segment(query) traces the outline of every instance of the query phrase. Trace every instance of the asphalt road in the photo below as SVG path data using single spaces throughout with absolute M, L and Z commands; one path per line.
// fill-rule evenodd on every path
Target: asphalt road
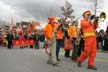
M 0 72 L 108 72 L 108 53 L 106 53 L 98 52 L 97 56 L 95 60 L 95 63 L 98 69 L 99 70 L 95 71 L 87 69 L 87 59 L 83 64 L 82 62 L 82 67 L 78 68 L 76 63 L 72 62 L 70 58 L 64 58 L 64 52 L 62 48 L 60 52 L 60 57 L 61 61 L 59 62 L 59 66 L 57 67 L 55 67 L 46 63 L 47 61 L 48 56 L 47 55 L 44 50 L 45 49 L 34 50 L 36 49 L 26 49 L 28 48 L 24 49 L 14 48 L 15 49 L 0 48 Z

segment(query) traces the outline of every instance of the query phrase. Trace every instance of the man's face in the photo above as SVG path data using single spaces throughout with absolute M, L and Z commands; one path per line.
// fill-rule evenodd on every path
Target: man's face
M 87 14 L 83 17 L 86 19 L 90 19 L 91 14 L 90 16 L 90 14 Z
M 53 21 L 50 21 L 50 24 L 53 24 Z

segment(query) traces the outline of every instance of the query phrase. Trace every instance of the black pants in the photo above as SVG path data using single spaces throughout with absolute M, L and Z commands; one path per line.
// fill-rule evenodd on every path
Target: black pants
M 66 50 L 65 53 L 65 57 L 70 57 L 70 50 Z
M 33 48 L 33 45 L 30 45 L 30 48 Z
M 8 41 L 8 49 L 11 49 L 12 47 L 12 41 Z
M 23 47 L 25 46 L 20 46 L 21 49 L 25 48 Z
M 75 40 L 77 39 L 73 39 L 72 41 L 73 45 L 73 50 L 71 58 L 72 60 L 76 61 L 78 56 L 78 45 L 75 45 Z
M 78 56 L 78 46 L 74 46 L 71 59 L 75 61 L 77 60 Z
M 39 49 L 39 42 L 37 40 L 35 43 L 35 49 Z
M 78 49 L 77 56 L 78 54 L 78 58 L 81 54 L 82 49 L 79 47 Z
M 108 41 L 107 37 L 104 41 L 104 46 L 103 50 L 108 51 Z
M 77 56 L 78 58 L 81 54 L 81 53 L 84 49 L 84 39 L 82 37 L 79 43 L 79 45 L 75 45 L 75 40 L 72 41 L 73 45 L 73 50 L 71 59 L 73 60 L 77 60 Z
M 78 56 L 80 56 L 82 51 L 84 51 L 84 39 L 82 37 L 79 44 L 78 52 Z

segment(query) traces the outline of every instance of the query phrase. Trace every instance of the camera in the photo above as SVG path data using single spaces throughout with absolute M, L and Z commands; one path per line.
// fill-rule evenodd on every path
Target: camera
M 94 16 L 96 15 L 91 15 L 90 18 L 91 22 L 93 19 L 95 23 L 98 23 L 99 19 L 99 17 Z

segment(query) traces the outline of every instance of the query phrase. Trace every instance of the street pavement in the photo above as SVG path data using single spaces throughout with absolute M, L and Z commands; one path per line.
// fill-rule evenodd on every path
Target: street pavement
M 60 52 L 60 57 L 61 61 L 59 62 L 59 66 L 57 67 L 47 64 L 47 61 L 48 55 L 46 54 L 44 49 L 38 49 L 40 50 L 26 48 L 24 49 L 20 49 L 17 47 L 13 49 L 9 49 L 2 47 L 0 47 L 0 72 L 108 72 L 108 54 L 107 52 L 103 53 L 105 52 L 99 52 L 98 51 L 97 56 L 95 60 L 95 63 L 98 69 L 97 71 L 87 69 L 87 60 L 82 63 L 82 67 L 77 67 L 77 64 L 74 62 L 70 60 L 72 59 L 68 58 L 65 58 L 64 55 L 64 51 L 62 48 Z

